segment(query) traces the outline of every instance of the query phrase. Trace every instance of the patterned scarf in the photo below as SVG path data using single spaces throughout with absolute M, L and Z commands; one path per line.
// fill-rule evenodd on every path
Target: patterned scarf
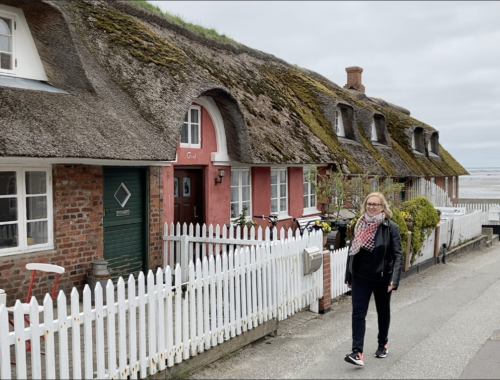
M 369 251 L 373 251 L 375 247 L 375 234 L 377 229 L 382 222 L 385 218 L 385 213 L 381 211 L 381 213 L 371 218 L 365 213 L 360 219 L 357 224 L 355 228 L 355 234 L 349 254 L 352 256 L 358 253 L 362 247 Z

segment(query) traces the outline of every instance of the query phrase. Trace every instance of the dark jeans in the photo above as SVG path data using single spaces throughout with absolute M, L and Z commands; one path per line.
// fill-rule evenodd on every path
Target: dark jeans
M 351 286 L 352 294 L 352 319 L 353 351 L 363 352 L 364 340 L 366 326 L 366 322 L 365 318 L 367 313 L 370 299 L 373 291 L 378 317 L 378 341 L 379 345 L 383 345 L 387 344 L 390 321 L 390 302 L 392 291 L 388 293 L 387 290 L 389 284 L 384 282 L 371 281 L 361 277 L 353 277 Z

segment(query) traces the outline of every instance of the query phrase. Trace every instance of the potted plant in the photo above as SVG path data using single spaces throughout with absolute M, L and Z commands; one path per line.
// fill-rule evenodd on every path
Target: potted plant
M 415 219 L 413 215 L 410 211 L 401 211 L 400 214 L 401 216 L 404 220 L 407 226 L 408 230 L 412 231 L 413 225 L 414 219 Z
M 247 214 L 248 207 L 244 205 L 241 212 L 237 218 L 230 221 L 233 223 L 234 227 L 240 226 L 241 228 L 241 237 L 243 237 L 243 233 L 245 226 L 248 230 L 249 233 L 252 226 L 258 226 L 258 223 L 257 223 L 250 219 L 247 219 Z
M 332 228 L 328 222 L 316 220 L 315 224 L 313 226 L 314 229 L 317 230 L 321 230 L 323 234 L 323 247 L 326 246 L 328 234 L 332 231 Z

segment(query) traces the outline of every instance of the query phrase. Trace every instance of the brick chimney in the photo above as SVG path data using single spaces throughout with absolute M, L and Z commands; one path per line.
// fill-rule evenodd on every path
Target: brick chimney
M 347 73 L 347 84 L 343 87 L 349 89 L 353 89 L 363 93 L 365 93 L 365 88 L 362 83 L 362 74 L 363 70 L 361 67 L 353 66 L 352 67 L 348 67 L 345 69 Z

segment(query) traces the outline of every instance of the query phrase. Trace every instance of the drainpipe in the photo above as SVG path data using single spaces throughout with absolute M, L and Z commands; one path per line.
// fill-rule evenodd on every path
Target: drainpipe
M 443 264 L 446 264 L 446 254 L 447 244 L 445 243 L 442 244 L 443 251 L 442 260 Z

